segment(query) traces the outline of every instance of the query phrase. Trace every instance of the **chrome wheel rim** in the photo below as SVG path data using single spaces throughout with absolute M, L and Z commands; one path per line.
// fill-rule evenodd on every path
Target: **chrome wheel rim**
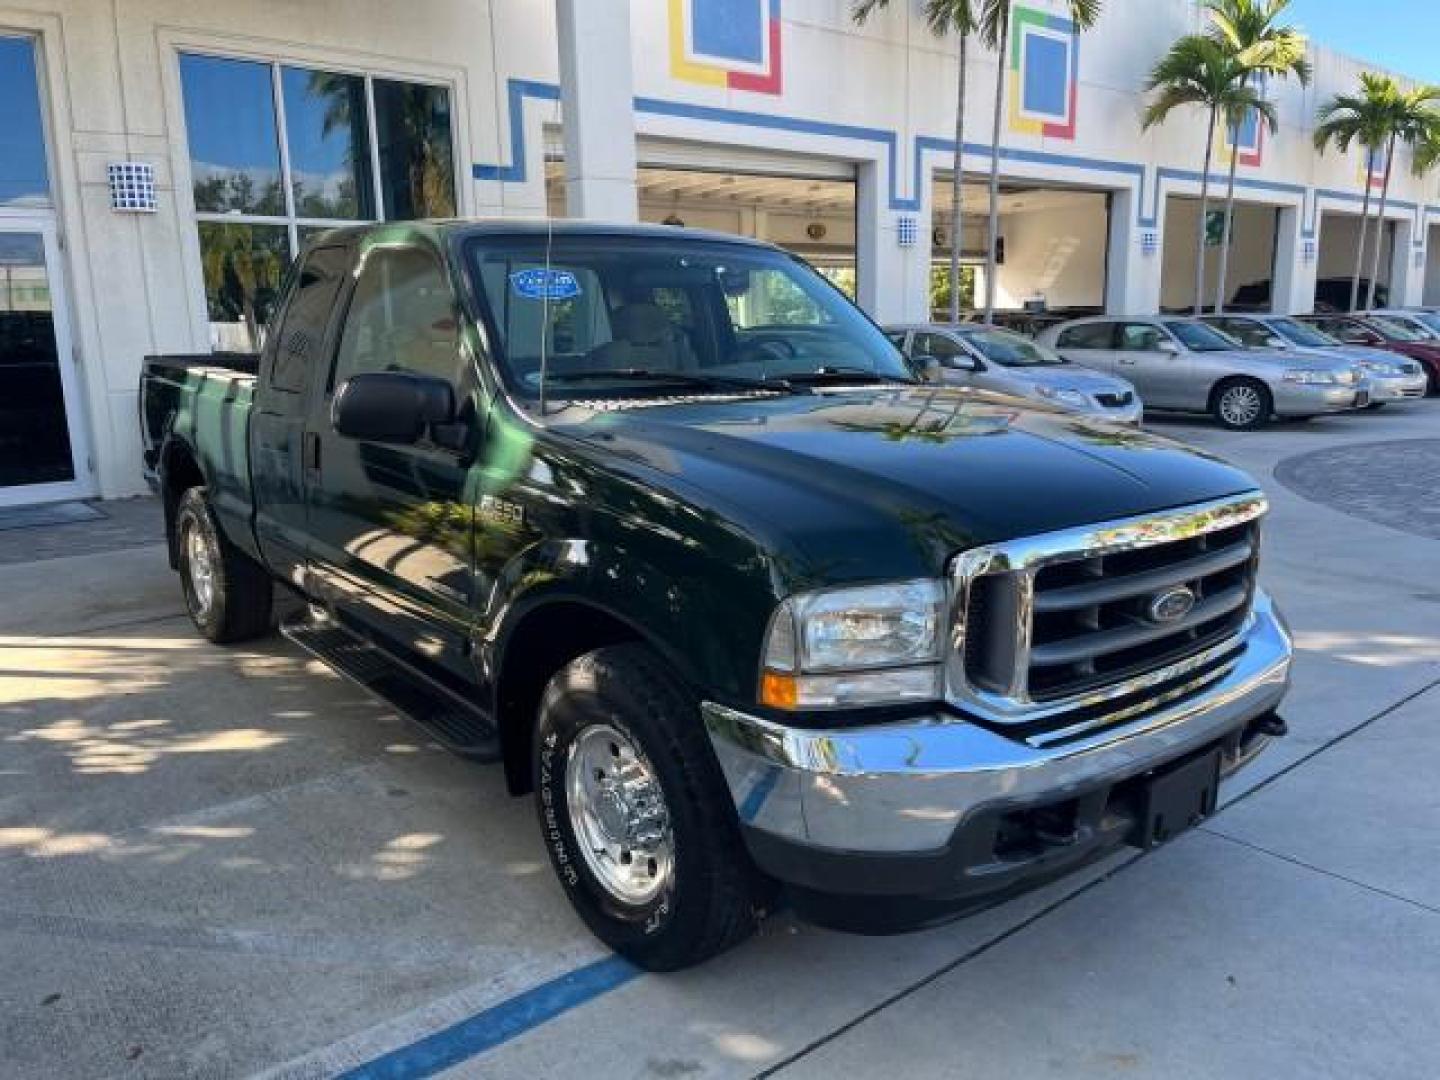
M 1222 416 L 1229 425 L 1242 426 L 1254 423 L 1260 416 L 1263 405 L 1260 394 L 1255 388 L 1248 386 L 1236 386 L 1226 389 L 1220 400 L 1220 411 Z
M 199 613 L 203 614 L 209 611 L 213 603 L 215 592 L 215 569 L 209 546 L 202 532 L 195 523 L 189 522 L 186 529 L 185 543 L 187 570 L 192 591 Z
M 631 739 L 613 727 L 601 724 L 589 727 L 571 744 L 566 765 L 566 792 L 569 819 L 586 865 L 605 890 L 622 903 L 634 906 L 647 904 L 667 888 L 674 874 L 674 841 L 665 797 L 653 767 Z

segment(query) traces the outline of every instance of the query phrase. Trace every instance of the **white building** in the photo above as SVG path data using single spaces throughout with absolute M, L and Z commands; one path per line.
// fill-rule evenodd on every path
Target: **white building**
M 757 235 L 798 250 L 837 276 L 878 319 L 926 317 L 932 262 L 944 260 L 956 79 L 955 43 L 930 36 L 913 0 L 901 0 L 858 29 L 844 0 L 116 0 L 0 0 L 0 479 L 0 504 L 79 496 L 120 496 L 141 491 L 136 388 L 143 355 L 247 346 L 294 248 L 312 230 L 337 221 L 429 215 L 537 215 L 549 211 L 686 223 Z M 1107 0 L 1099 27 L 1077 38 L 1053 0 L 1015 0 L 1015 45 L 1001 65 L 1009 97 L 1003 118 L 1000 301 L 1143 311 L 1190 300 L 1204 117 L 1184 116 L 1142 135 L 1143 79 L 1175 37 L 1201 25 L 1188 0 Z M 1355 84 L 1362 63 L 1315 49 L 1313 85 L 1271 84 L 1281 130 L 1244 134 L 1229 283 L 1266 285 L 1277 310 L 1310 310 L 1318 278 L 1349 275 L 1366 171 L 1362 153 L 1316 155 L 1309 130 L 1319 101 Z M 1435 181 L 1415 178 L 1404 155 L 1395 165 L 1381 274 L 1396 304 L 1440 299 Z M 996 59 L 974 47 L 968 89 L 964 258 L 980 261 Z

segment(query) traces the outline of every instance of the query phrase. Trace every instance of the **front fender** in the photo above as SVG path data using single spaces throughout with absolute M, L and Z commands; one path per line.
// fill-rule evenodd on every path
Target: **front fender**
M 486 641 L 482 662 L 491 676 L 505 668 L 506 652 L 517 628 L 531 615 L 548 605 L 579 604 L 622 623 L 669 661 L 686 681 L 709 696 L 726 701 L 753 700 L 763 636 L 777 601 L 763 567 L 741 568 L 693 551 L 667 551 L 664 563 L 632 547 L 592 540 L 543 540 L 509 561 L 493 585 L 488 624 L 494 629 Z

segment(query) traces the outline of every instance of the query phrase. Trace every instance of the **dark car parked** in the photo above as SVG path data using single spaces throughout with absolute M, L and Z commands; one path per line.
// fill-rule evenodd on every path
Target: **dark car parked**
M 766 244 L 666 227 L 496 221 L 367 226 L 321 234 L 292 270 L 255 376 L 206 355 L 149 358 L 141 384 L 145 463 L 163 499 L 172 561 L 196 629 L 218 643 L 267 632 L 277 580 L 304 598 L 285 628 L 294 641 L 388 700 L 457 752 L 502 762 L 512 792 L 533 793 L 544 849 L 580 917 L 612 948 L 654 970 L 691 964 L 743 938 L 783 881 L 802 910 L 825 902 L 878 918 L 976 905 L 1074 869 L 1120 844 L 1155 845 L 1214 811 L 1218 783 L 1284 730 L 1274 711 L 1287 690 L 1291 639 L 1257 578 L 1264 497 L 1251 478 L 1211 457 L 1142 432 L 1002 395 L 921 382 L 876 325 L 802 261 Z
M 1351 311 L 1352 277 L 1330 277 L 1317 280 L 1314 307 L 1316 312 L 1346 312 Z M 1272 281 L 1265 280 L 1240 286 L 1227 306 L 1228 311 L 1270 311 L 1272 307 Z M 1382 307 L 1388 305 L 1389 287 L 1383 284 L 1377 284 L 1375 302 Z M 1369 279 L 1361 278 L 1359 294 L 1362 302 L 1368 297 Z

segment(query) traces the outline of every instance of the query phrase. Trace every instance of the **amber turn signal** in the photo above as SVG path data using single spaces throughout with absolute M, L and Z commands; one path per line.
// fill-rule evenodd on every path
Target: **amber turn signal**
M 793 710 L 798 706 L 799 690 L 798 680 L 795 675 L 765 670 L 762 675 L 759 697 L 761 704 L 780 709 Z

